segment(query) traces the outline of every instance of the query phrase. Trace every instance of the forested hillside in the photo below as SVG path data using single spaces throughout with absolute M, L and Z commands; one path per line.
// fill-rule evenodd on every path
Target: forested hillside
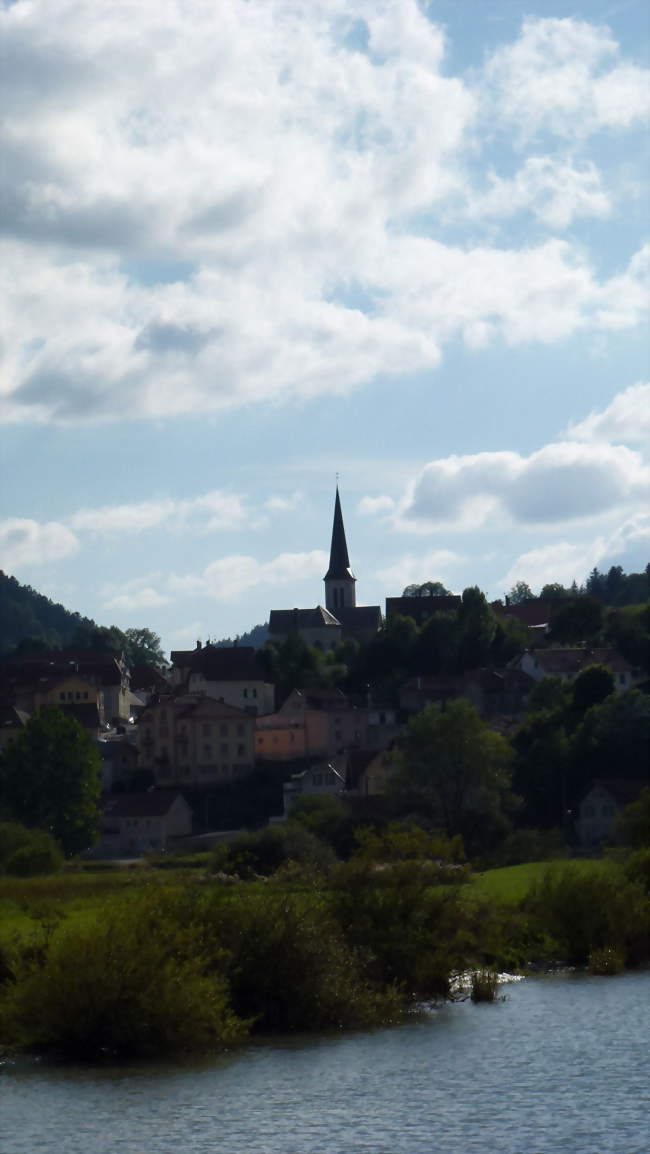
M 0 654 L 12 652 L 21 642 L 31 640 L 53 647 L 61 647 L 69 644 L 80 626 L 96 628 L 95 622 L 52 601 L 29 586 L 22 585 L 15 578 L 0 572 Z

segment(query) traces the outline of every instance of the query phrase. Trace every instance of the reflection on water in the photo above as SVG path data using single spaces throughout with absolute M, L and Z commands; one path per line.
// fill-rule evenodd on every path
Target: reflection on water
M 532 979 L 506 987 L 507 1001 L 495 1005 L 449 1004 L 398 1028 L 360 1034 L 274 1041 L 201 1062 L 92 1068 L 50 1067 L 25 1061 L 5 1064 L 0 1077 L 0 1150 L 5 1154 L 355 1154 L 642 1154 L 650 1148 L 647 1134 L 650 973 L 614 977 L 558 976 Z

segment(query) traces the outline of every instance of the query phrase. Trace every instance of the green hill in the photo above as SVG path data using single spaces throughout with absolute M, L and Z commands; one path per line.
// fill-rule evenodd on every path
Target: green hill
M 80 626 L 96 628 L 95 622 L 58 604 L 12 577 L 0 572 L 0 654 L 4 655 L 12 651 L 21 643 L 33 642 L 55 648 L 67 646 Z

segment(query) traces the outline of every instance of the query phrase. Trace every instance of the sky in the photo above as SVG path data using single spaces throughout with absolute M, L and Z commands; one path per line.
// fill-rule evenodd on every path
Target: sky
M 337 473 L 358 604 L 381 604 L 413 581 L 440 580 L 455 592 L 475 583 L 495 598 L 517 582 L 582 581 L 593 566 L 639 570 L 650 560 L 649 206 L 650 12 L 642 0 L 201 0 L 0 0 L 3 103 L 2 311 L 0 564 L 6 573 L 101 623 L 156 630 L 166 650 L 244 632 L 277 608 L 322 604 Z

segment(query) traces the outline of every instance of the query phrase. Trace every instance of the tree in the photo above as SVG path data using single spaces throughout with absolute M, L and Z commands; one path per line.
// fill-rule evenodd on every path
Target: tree
M 507 603 L 514 605 L 520 604 L 530 600 L 534 600 L 535 596 L 527 583 L 523 581 L 517 581 L 510 590 L 507 596 Z
M 152 667 L 162 672 L 167 669 L 168 663 L 163 653 L 161 639 L 157 634 L 145 627 L 139 628 L 130 628 L 125 631 L 125 642 L 124 651 L 127 664 L 132 668 L 141 664 Z
M 590 707 L 601 703 L 615 691 L 614 677 L 610 669 L 602 665 L 595 664 L 585 668 L 575 679 L 572 689 L 573 704 L 574 708 L 583 713 Z
M 460 634 L 459 662 L 461 670 L 479 667 L 487 663 L 491 647 L 496 634 L 496 619 L 484 595 L 477 586 L 466 588 L 463 592 L 461 605 L 458 611 Z
M 551 634 L 554 640 L 565 642 L 579 642 L 593 639 L 601 632 L 603 625 L 603 608 L 601 602 L 592 596 L 579 596 L 561 604 L 553 614 L 551 622 Z
M 421 584 L 410 584 L 403 590 L 402 597 L 421 597 L 428 596 L 432 597 L 445 596 L 450 596 L 450 591 L 439 581 L 428 581 Z
M 94 742 L 78 722 L 54 707 L 46 707 L 34 715 L 16 738 L 4 751 L 0 759 L 0 798 L 3 811 L 8 819 L 47 830 L 61 845 L 66 855 L 79 853 L 95 841 L 98 826 L 101 761 Z
M 433 804 L 439 821 L 448 838 L 460 833 L 471 853 L 486 848 L 484 838 L 507 832 L 506 811 L 511 803 L 509 766 L 512 752 L 507 740 L 484 723 L 476 709 L 463 699 L 450 701 L 444 710 L 433 704 L 409 722 L 406 740 L 398 765 L 397 786 L 420 793 Z
M 541 600 L 550 601 L 563 601 L 570 597 L 570 591 L 560 583 L 555 582 L 544 585 L 541 590 L 539 595 Z

